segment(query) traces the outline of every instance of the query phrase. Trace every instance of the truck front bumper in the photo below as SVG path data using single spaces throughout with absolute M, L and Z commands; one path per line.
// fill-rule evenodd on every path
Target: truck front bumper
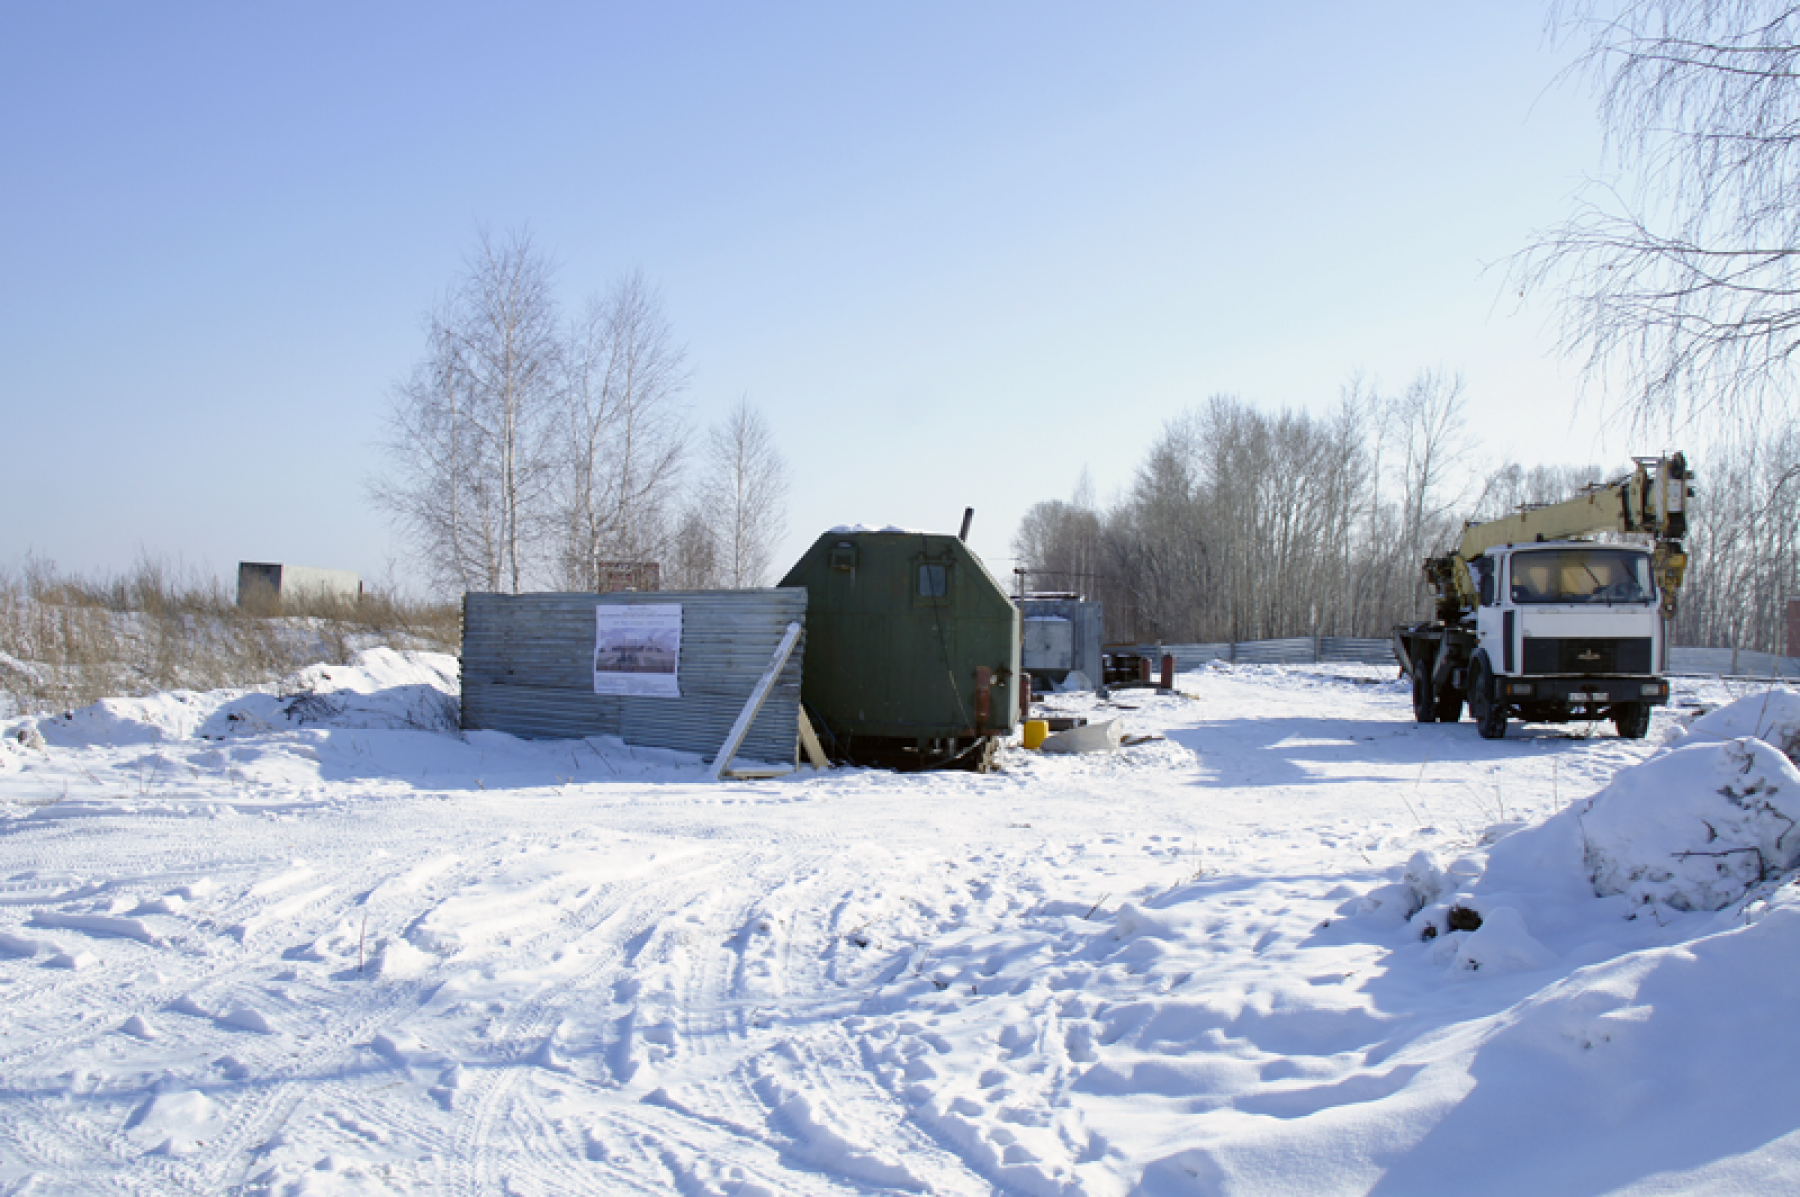
M 1636 677 L 1499 677 L 1495 679 L 1498 697 L 1507 702 L 1564 703 L 1574 706 L 1612 706 L 1625 703 L 1666 704 L 1669 698 L 1669 684 L 1665 679 Z

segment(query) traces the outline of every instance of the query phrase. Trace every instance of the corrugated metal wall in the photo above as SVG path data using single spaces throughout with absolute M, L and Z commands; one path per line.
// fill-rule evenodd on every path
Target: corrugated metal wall
M 1216 660 L 1245 664 L 1291 664 L 1338 663 L 1393 664 L 1394 660 L 1392 643 L 1390 639 L 1321 636 L 1233 643 L 1162 645 L 1161 652 L 1175 657 L 1177 671 L 1196 669 L 1206 662 Z M 1156 645 L 1140 645 L 1131 650 L 1154 659 L 1157 650 Z
M 1668 649 L 1668 672 L 1677 675 L 1765 678 L 1775 676 L 1791 678 L 1800 677 L 1800 659 L 1747 650 L 1736 650 L 1729 648 L 1703 648 L 1674 646 Z
M 462 662 L 462 726 L 466 729 L 492 729 L 527 738 L 570 738 L 615 734 L 631 744 L 676 749 L 711 757 L 717 752 L 790 623 L 805 621 L 807 590 L 797 588 L 738 591 L 664 591 L 610 594 L 552 593 L 514 595 L 470 593 L 464 599 Z M 594 694 L 595 607 L 632 604 L 681 604 L 682 632 L 678 672 L 681 698 L 626 697 Z M 804 636 L 781 673 L 737 756 L 770 762 L 795 762 Z
M 1384 665 L 1395 664 L 1392 641 L 1384 638 L 1304 637 L 1279 640 L 1231 643 L 1162 645 L 1161 652 L 1175 657 L 1177 671 L 1194 670 L 1213 660 L 1247 664 L 1359 663 Z M 1680 675 L 1765 677 L 1770 676 L 1800 677 L 1800 660 L 1745 650 L 1676 647 L 1669 648 L 1669 672 Z M 1144 643 L 1128 650 L 1154 659 L 1156 646 Z

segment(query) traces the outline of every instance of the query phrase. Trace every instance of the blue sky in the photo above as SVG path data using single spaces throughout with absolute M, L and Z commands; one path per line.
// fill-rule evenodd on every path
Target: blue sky
M 1509 298 L 1498 262 L 1563 215 L 1601 157 L 1591 94 L 1556 78 L 1569 53 L 1547 41 L 1541 7 L 1439 3 L 823 5 L 603 4 L 162 5 L 87 3 L 1 6 L 0 401 L 5 419 L 0 566 L 35 553 L 82 572 L 123 569 L 143 550 L 227 576 L 243 558 L 353 568 L 378 579 L 403 549 L 363 498 L 389 389 L 422 353 L 421 317 L 454 278 L 478 227 L 528 228 L 555 260 L 569 307 L 635 268 L 657 283 L 695 373 L 689 398 L 698 427 L 747 394 L 779 433 L 794 481 L 784 564 L 834 522 L 893 523 L 950 530 L 975 505 L 975 547 L 1004 575 L 1018 518 L 1033 500 L 1067 496 L 1085 466 L 1103 498 L 1124 485 L 1164 419 L 1215 394 L 1322 411 L 1357 370 L 1392 391 L 1429 366 L 1464 371 L 1487 457 L 1621 464 L 1644 447 L 1571 412 L 1579 378 L 1555 356 L 1549 306 Z

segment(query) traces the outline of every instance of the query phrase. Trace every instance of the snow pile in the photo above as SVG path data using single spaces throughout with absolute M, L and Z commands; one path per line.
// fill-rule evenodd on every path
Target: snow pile
M 188 691 L 161 692 L 141 698 L 106 698 L 81 709 L 29 721 L 48 745 L 61 748 L 75 748 L 159 744 L 192 738 L 208 710 L 207 696 Z
M 1357 913 L 1388 924 L 1412 920 L 1420 911 L 1438 904 L 1447 887 L 1446 875 L 1431 852 L 1421 851 L 1411 857 L 1402 871 L 1400 880 L 1376 887 L 1362 896 L 1356 907 Z
M 1347 1191 L 1523 1193 L 1698 1192 L 1748 1195 L 1792 1190 L 1800 1099 L 1785 1077 L 1800 1046 L 1800 1030 L 1788 1012 L 1800 998 L 1800 975 L 1790 964 L 1800 948 L 1800 905 L 1787 896 L 1755 924 L 1709 935 L 1677 914 L 1663 933 L 1682 942 L 1641 948 L 1580 969 L 1536 953 L 1537 974 L 1462 973 L 1464 1001 L 1483 990 L 1503 997 L 1500 1009 L 1408 1042 L 1380 1071 L 1396 1091 L 1362 1110 L 1340 1104 L 1336 1133 L 1282 1126 L 1224 1154 L 1235 1178 L 1280 1173 L 1276 1148 L 1345 1155 L 1362 1182 L 1344 1185 Z M 1616 908 L 1588 899 L 1590 951 L 1618 950 L 1636 925 L 1608 917 Z M 1473 955 L 1490 926 L 1505 919 L 1509 938 L 1520 931 L 1512 916 L 1490 911 L 1488 920 L 1462 943 L 1462 954 Z M 1343 1141 L 1356 1128 L 1371 1137 L 1366 1155 Z
M 1697 744 L 1677 749 L 1622 774 L 1588 804 L 1580 819 L 1587 838 L 1586 859 L 1597 894 L 1626 894 L 1634 904 L 1656 903 L 1679 910 L 1718 910 L 1743 898 L 1751 887 L 1800 864 L 1800 770 L 1785 756 L 1761 740 L 1745 737 L 1718 744 Z
M 1800 696 L 1778 692 L 1741 699 L 1700 719 L 1668 749 L 1635 766 L 1620 770 L 1601 791 L 1540 825 L 1502 839 L 1487 857 L 1483 879 L 1465 899 L 1479 910 L 1478 895 L 1565 889 L 1578 873 L 1597 897 L 1623 896 L 1632 912 L 1647 905 L 1680 911 L 1719 911 L 1746 898 L 1753 887 L 1777 879 L 1800 865 L 1800 771 L 1789 757 L 1753 733 L 1760 731 L 1791 744 L 1800 712 Z M 1444 910 L 1434 918 L 1442 930 Z
M 1671 739 L 1670 746 L 1752 737 L 1763 740 L 1800 764 L 1800 692 L 1771 689 L 1765 693 L 1746 697 L 1702 716 Z
M 198 731 L 202 737 L 216 739 L 248 733 L 306 727 L 341 729 L 455 731 L 459 724 L 457 659 L 447 654 L 397 651 L 383 647 L 359 652 L 349 666 L 315 665 L 302 669 L 283 682 L 280 695 L 247 694 L 216 711 Z
M 152 1155 L 179 1156 L 191 1154 L 200 1144 L 215 1137 L 223 1129 L 224 1111 L 204 1093 L 191 1090 L 177 1090 L 160 1094 L 144 1102 L 126 1122 L 125 1130 L 132 1143 Z
M 453 732 L 458 726 L 458 662 L 452 655 L 378 648 L 358 652 L 349 666 L 314 665 L 292 674 L 272 694 L 243 690 L 163 692 L 139 698 L 109 698 L 61 715 L 22 720 L 9 728 L 9 738 L 24 744 L 36 736 L 53 748 L 81 748 L 168 744 L 199 738 L 218 739 L 310 727 L 347 730 L 404 729 Z

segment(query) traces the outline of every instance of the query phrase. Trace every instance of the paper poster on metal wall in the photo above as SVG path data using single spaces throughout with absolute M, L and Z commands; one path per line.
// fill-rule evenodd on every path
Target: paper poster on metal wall
M 594 693 L 621 696 L 680 697 L 678 670 L 681 637 L 682 609 L 680 604 L 653 604 L 645 605 L 601 605 L 596 608 L 597 623 L 594 674 Z

